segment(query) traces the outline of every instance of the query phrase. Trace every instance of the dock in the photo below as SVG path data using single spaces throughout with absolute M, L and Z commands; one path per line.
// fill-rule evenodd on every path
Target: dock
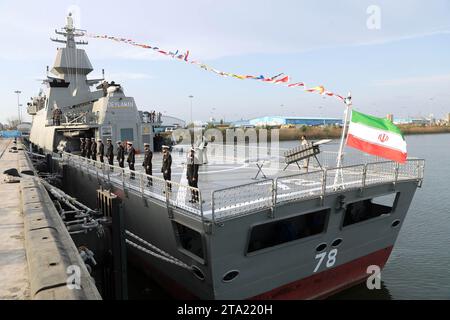
M 27 300 L 31 299 L 50 300 L 99 300 L 101 297 L 79 254 L 77 249 L 58 214 L 52 200 L 38 177 L 33 174 L 34 170 L 24 148 L 20 142 L 14 143 L 12 139 L 0 139 L 0 172 L 2 176 L 0 183 L 0 198 L 2 203 L 0 210 L 0 299 Z M 6 182 L 3 171 L 16 168 L 21 176 Z M 76 273 L 72 271 L 76 269 L 80 271 L 78 279 Z

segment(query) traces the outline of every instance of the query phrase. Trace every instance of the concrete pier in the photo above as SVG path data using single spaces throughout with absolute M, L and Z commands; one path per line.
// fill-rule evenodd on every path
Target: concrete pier
M 0 139 L 0 295 L 0 299 L 34 299 L 57 300 L 99 300 L 101 297 L 81 257 L 49 195 L 38 177 L 32 175 L 34 170 L 31 161 L 20 143 L 16 144 L 18 150 L 10 150 L 14 145 L 12 140 Z M 17 169 L 20 175 L 19 181 L 15 183 L 5 183 L 3 172 L 13 168 Z M 79 270 L 78 280 L 72 282 L 71 278 L 73 267 Z
M 20 183 L 5 183 L 2 178 L 0 182 L 0 284 L 0 299 L 30 299 L 30 287 L 24 237 L 24 222 L 21 210 L 21 200 Z M 10 153 L 8 149 L 12 144 L 12 140 L 6 140 L 0 139 L 0 173 L 2 174 L 5 170 L 18 167 L 18 153 Z

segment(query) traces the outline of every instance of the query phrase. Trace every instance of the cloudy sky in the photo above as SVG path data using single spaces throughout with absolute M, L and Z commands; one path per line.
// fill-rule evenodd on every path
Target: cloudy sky
M 21 103 L 38 93 L 47 65 L 53 65 L 57 44 L 49 41 L 55 29 L 64 26 L 66 13 L 73 12 L 77 27 L 96 33 L 124 37 L 170 50 L 190 50 L 192 59 L 199 60 L 220 70 L 240 74 L 273 75 L 283 72 L 296 81 L 303 81 L 311 85 L 323 85 L 329 90 L 345 95 L 351 90 L 355 108 L 381 117 L 391 112 L 398 117 L 435 115 L 441 117 L 450 110 L 450 0 L 405 0 L 391 1 L 361 0 L 275 1 L 255 0 L 129 1 L 42 0 L 38 1 L 0 0 L 1 66 L 0 91 L 3 100 L 0 106 L 0 123 L 17 115 L 17 98 L 13 91 L 22 90 Z M 104 67 L 108 79 L 122 83 L 128 95 L 135 97 L 140 110 L 156 110 L 189 120 L 189 95 L 193 95 L 194 119 L 205 120 L 211 117 L 233 120 L 268 115 L 324 116 L 342 116 L 343 106 L 339 101 L 294 89 L 254 81 L 220 77 L 192 65 L 181 63 L 146 50 L 103 40 L 89 39 L 89 45 L 85 48 L 95 69 L 89 76 L 93 78 L 99 77 Z

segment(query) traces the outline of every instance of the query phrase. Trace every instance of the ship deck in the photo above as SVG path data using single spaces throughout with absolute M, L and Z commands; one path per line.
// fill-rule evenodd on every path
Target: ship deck
M 381 161 L 373 157 L 347 157 L 342 167 L 334 168 L 336 152 L 320 153 L 319 160 L 323 168 L 322 170 L 314 159 L 310 161 L 309 172 L 292 164 L 285 170 L 284 158 L 278 155 L 284 150 L 279 150 L 278 154 L 272 157 L 263 157 L 261 161 L 246 160 L 235 157 L 229 160 L 208 157 L 208 164 L 199 168 L 199 189 L 201 202 L 191 203 L 195 191 L 187 185 L 186 172 L 185 153 L 172 152 L 172 178 L 170 186 L 163 180 L 161 171 L 162 153 L 153 153 L 153 176 L 152 185 L 147 185 L 148 177 L 144 174 L 142 164 L 143 158 L 142 154 L 136 156 L 134 179 L 129 169 L 111 168 L 107 165 L 70 154 L 65 153 L 63 157 L 71 165 L 116 185 L 139 193 L 144 197 L 158 199 L 195 217 L 216 220 L 226 219 L 264 208 L 270 208 L 285 201 L 298 201 L 314 198 L 323 198 L 326 194 L 333 193 L 341 189 L 363 189 L 371 185 L 411 180 L 419 182 L 423 179 L 424 160 L 418 159 L 410 159 L 403 165 L 390 161 Z M 262 169 L 266 176 L 264 179 L 261 174 L 255 179 L 259 169 L 257 165 L 261 165 L 265 161 Z

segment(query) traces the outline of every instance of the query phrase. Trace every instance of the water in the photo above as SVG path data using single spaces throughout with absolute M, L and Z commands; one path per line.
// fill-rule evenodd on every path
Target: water
M 417 190 L 393 251 L 381 275 L 383 285 L 381 290 L 368 290 L 365 285 L 356 286 L 333 297 L 335 299 L 450 299 L 450 134 L 437 134 L 435 135 L 415 135 L 406 137 L 409 155 L 425 159 L 425 176 L 422 188 Z
M 426 159 L 425 178 L 422 188 L 417 190 L 393 251 L 381 275 L 382 285 L 380 290 L 368 290 L 365 284 L 353 287 L 330 298 L 333 299 L 450 299 L 450 134 L 437 134 L 433 135 L 421 135 L 407 136 L 408 152 L 410 156 Z M 130 285 L 134 290 L 129 297 L 133 299 L 154 299 L 169 298 L 149 281 L 143 281 L 136 269 Z M 287 148 L 298 145 L 298 141 L 280 142 L 280 148 Z M 336 140 L 322 149 L 336 151 L 338 146 Z

